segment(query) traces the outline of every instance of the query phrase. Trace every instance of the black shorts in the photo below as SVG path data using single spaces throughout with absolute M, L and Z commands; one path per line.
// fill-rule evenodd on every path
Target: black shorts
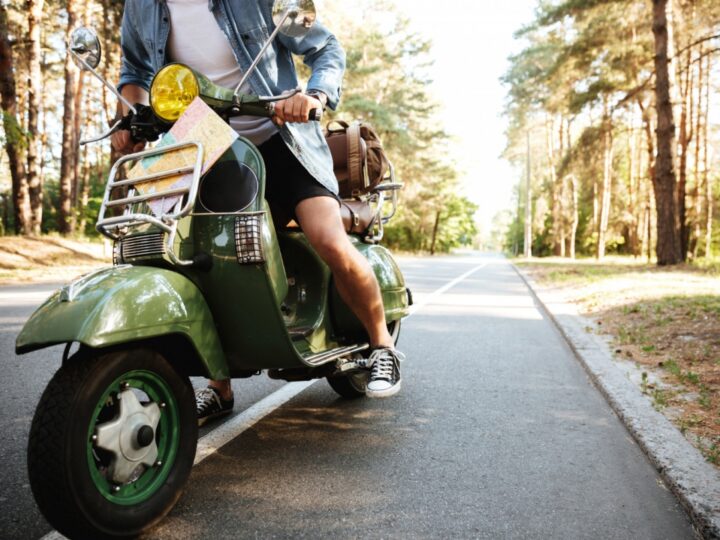
M 282 227 L 292 219 L 296 219 L 295 208 L 302 200 L 323 196 L 331 197 L 340 203 L 339 197 L 316 180 L 298 160 L 282 139 L 279 132 L 258 147 L 263 157 L 266 169 L 266 180 L 265 197 L 270 206 L 274 221 L 276 226 Z

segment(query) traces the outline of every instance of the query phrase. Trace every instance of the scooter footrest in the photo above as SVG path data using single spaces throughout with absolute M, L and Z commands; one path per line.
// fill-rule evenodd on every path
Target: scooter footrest
M 336 373 L 345 375 L 362 371 L 368 370 L 371 366 L 368 365 L 368 360 L 363 358 L 357 358 L 359 359 L 354 359 L 340 362 L 336 369 Z

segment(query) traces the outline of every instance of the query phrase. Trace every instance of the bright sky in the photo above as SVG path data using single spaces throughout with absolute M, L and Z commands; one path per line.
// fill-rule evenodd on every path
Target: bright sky
M 487 232 L 493 216 L 502 209 L 511 207 L 511 191 L 520 171 L 513 171 L 506 162 L 499 157 L 504 147 L 505 122 L 501 116 L 506 92 L 498 80 L 507 69 L 507 57 L 521 49 L 522 44 L 512 39 L 515 31 L 532 20 L 536 0 L 505 0 L 501 2 L 490 2 L 486 0 L 448 0 L 443 3 L 433 0 L 395 0 L 396 4 L 408 14 L 417 30 L 433 40 L 435 90 L 445 109 L 444 118 L 446 129 L 457 138 L 457 163 L 464 172 L 463 183 L 468 197 L 480 205 L 479 218 L 483 231 Z

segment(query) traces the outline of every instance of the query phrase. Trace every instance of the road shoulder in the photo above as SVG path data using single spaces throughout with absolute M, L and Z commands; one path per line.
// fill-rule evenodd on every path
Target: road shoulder
M 702 454 L 687 441 L 676 427 L 660 413 L 655 410 L 650 402 L 616 365 L 607 344 L 599 337 L 587 331 L 590 322 L 579 315 L 575 306 L 564 302 L 555 294 L 542 288 L 520 269 L 514 266 L 543 310 L 558 328 L 593 381 L 685 508 L 693 522 L 704 538 L 720 538 L 720 473 L 703 458 Z

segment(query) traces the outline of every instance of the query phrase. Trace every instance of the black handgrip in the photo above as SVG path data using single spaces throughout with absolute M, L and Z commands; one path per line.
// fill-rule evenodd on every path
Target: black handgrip
M 315 121 L 319 122 L 322 120 L 323 114 L 323 110 L 321 109 L 311 109 L 309 113 L 309 120 L 311 121 Z

